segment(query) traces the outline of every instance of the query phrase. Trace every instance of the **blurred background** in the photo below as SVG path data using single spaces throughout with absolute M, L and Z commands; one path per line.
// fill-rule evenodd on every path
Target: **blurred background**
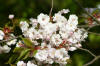
M 49 14 L 49 12 L 51 8 L 51 0 L 0 0 L 0 27 L 2 27 L 11 20 L 8 19 L 9 14 L 14 14 L 16 19 L 28 19 L 32 17 L 34 18 L 38 18 L 36 17 L 41 13 Z M 85 19 L 82 18 L 83 11 L 77 3 L 73 0 L 54 0 L 54 6 L 53 10 L 52 15 L 55 13 L 56 13 L 60 10 L 65 9 L 69 9 L 70 11 L 71 12 L 67 15 L 65 15 L 66 17 L 70 14 L 76 14 L 79 18 L 79 24 L 84 24 L 85 20 Z M 67 66 L 84 66 L 82 65 L 92 60 L 93 58 L 90 54 L 84 51 L 80 50 L 77 50 L 73 52 L 69 52 L 70 56 L 71 56 L 71 60 L 68 64 Z M 86 40 L 86 42 L 82 42 L 83 48 L 85 48 L 89 50 L 95 54 L 98 55 L 100 55 L 100 36 L 98 36 L 94 34 L 89 34 L 89 36 Z M 76 0 L 85 8 L 98 8 L 99 10 L 100 6 L 100 0 Z M 0 66 L 9 66 L 4 64 L 6 63 L 3 63 L 7 61 L 7 58 L 4 56 L 7 56 L 7 54 L 2 54 L 4 55 L 0 55 Z M 96 27 L 95 27 L 90 30 L 93 31 L 97 33 L 100 33 L 100 26 Z M 97 61 L 90 65 L 91 66 L 100 66 L 100 59 L 97 60 Z M 9 53 L 8 56 L 9 58 Z

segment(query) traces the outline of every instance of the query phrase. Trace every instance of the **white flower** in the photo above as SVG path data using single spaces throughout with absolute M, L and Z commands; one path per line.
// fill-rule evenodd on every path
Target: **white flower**
M 38 51 L 34 57 L 38 60 L 41 61 L 43 61 L 47 59 L 48 53 L 46 50 L 38 50 Z
M 83 40 L 88 37 L 88 32 L 85 31 L 81 39 Z
M 58 23 L 67 23 L 67 19 L 63 16 L 60 14 L 58 13 L 53 16 L 53 21 L 56 21 Z
M 57 30 L 57 28 L 56 24 L 49 23 L 44 27 L 44 31 L 48 34 L 51 34 Z
M 67 52 L 65 48 L 61 48 L 61 49 L 56 50 L 55 55 L 55 57 L 60 59 L 67 55 Z
M 60 14 L 65 14 L 71 11 L 68 10 L 70 9 L 64 9 L 58 12 Z
M 54 61 L 57 63 L 62 64 L 67 64 L 66 60 L 67 62 L 67 59 L 71 58 L 68 56 L 68 54 L 65 48 L 62 48 L 57 50 L 56 49 L 55 58 L 58 58 Z
M 66 26 L 62 26 L 64 27 L 61 27 L 59 33 L 63 39 L 67 39 L 69 36 L 69 34 L 67 30 L 66 31 Z
M 19 40 L 16 45 L 16 47 L 22 47 L 23 45 L 22 41 Z
M 17 64 L 17 66 L 26 66 L 26 63 L 22 62 L 24 61 L 19 61 Z
M 31 40 L 34 39 L 34 35 L 38 32 L 32 27 L 30 28 L 22 34 L 26 37 L 29 37 Z
M 84 41 L 84 38 L 88 37 L 87 36 L 87 31 L 86 33 L 84 29 L 78 29 L 72 34 L 74 35 L 70 35 L 72 36 L 67 40 L 72 43 L 76 43 L 82 41 Z
M 81 41 L 82 33 L 81 35 L 82 31 L 78 29 L 77 30 L 77 31 L 73 33 L 69 39 L 67 40 L 72 43 L 76 43 L 80 41 Z
M 56 49 L 54 48 L 49 48 L 48 51 L 50 57 L 52 58 L 56 57 L 55 56 Z
M 36 65 L 30 61 L 28 61 L 27 66 L 38 66 Z
M 70 15 L 69 20 L 68 18 L 68 23 L 66 25 L 66 29 L 69 31 L 75 31 L 75 30 L 77 27 L 78 21 L 78 17 L 75 15 Z
M 5 53 L 7 53 L 12 49 L 6 45 L 3 46 L 3 52 Z
M 47 22 L 48 24 L 50 20 L 49 16 L 42 13 L 37 17 L 39 23 L 41 24 L 39 25 L 45 26 L 43 25 L 47 25 Z
M 13 19 L 14 17 L 13 13 L 12 15 L 11 13 L 9 16 L 9 19 Z
M 74 45 L 79 48 L 82 47 L 82 46 L 83 45 L 79 44 Z
M 55 21 L 59 22 L 61 20 L 62 16 L 61 14 L 55 14 L 53 17 L 53 21 Z
M 18 39 L 14 39 L 12 40 L 7 42 L 7 45 L 12 46 L 10 45 L 15 45 L 15 44 L 17 40 Z
M 59 34 L 55 34 L 53 35 L 52 35 L 51 39 L 51 43 L 56 46 L 59 46 L 62 42 L 62 40 Z
M 32 24 L 33 27 L 36 27 L 38 23 L 37 19 L 31 18 L 30 19 L 31 22 L 29 23 Z
M 21 21 L 20 23 L 20 27 L 22 31 L 23 32 L 27 31 L 29 26 L 29 24 L 25 21 Z
M 53 62 L 53 59 L 49 58 L 44 62 L 51 64 L 53 64 L 54 60 Z
M 38 31 L 35 36 L 36 39 L 42 39 L 43 37 Z
M 32 41 L 34 45 L 38 45 L 39 43 L 36 41 Z
M 60 64 L 62 66 L 66 66 L 67 62 L 67 60 L 71 57 L 67 56 L 69 57 L 65 57 L 61 59 L 56 60 L 55 62 Z
M 0 40 L 3 40 L 4 36 L 5 36 L 3 31 L 0 30 Z
M 46 45 L 46 43 L 44 42 L 41 43 L 41 48 L 44 48 Z
M 72 51 L 76 50 L 78 48 L 74 47 L 70 47 L 69 50 Z
M 78 39 L 77 41 L 75 37 L 71 37 L 67 40 L 71 43 L 77 43 L 78 41 Z

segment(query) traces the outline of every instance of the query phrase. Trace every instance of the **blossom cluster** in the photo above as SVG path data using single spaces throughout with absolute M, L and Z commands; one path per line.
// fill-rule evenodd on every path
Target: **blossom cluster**
M 88 16 L 84 13 L 81 15 L 84 16 L 86 18 L 85 23 L 90 27 L 92 27 L 98 25 L 99 21 L 100 23 L 100 17 L 99 6 L 98 4 L 98 8 L 85 8 L 86 11 L 90 13 L 91 13 L 91 14 L 98 22 L 95 21 L 92 17 Z
M 81 42 L 85 40 L 85 38 L 89 35 L 87 35 L 88 33 L 84 30 L 86 29 L 80 28 L 77 27 L 78 23 L 78 17 L 75 15 L 74 14 L 70 15 L 68 19 L 67 18 L 63 16 L 63 14 L 67 14 L 69 11 L 68 9 L 64 9 L 60 11 L 57 13 L 53 15 L 55 16 L 49 16 L 46 14 L 41 13 L 41 14 L 37 16 L 37 19 L 33 18 L 30 19 L 30 22 L 25 21 L 21 21 L 20 24 L 20 28 L 22 31 L 23 37 L 28 39 L 32 42 L 33 46 L 37 52 L 34 56 L 33 56 L 38 63 L 38 64 L 42 65 L 40 64 L 53 64 L 54 62 L 62 65 L 66 65 L 67 64 L 67 60 L 70 59 L 70 54 L 69 56 L 68 51 L 73 51 L 80 47 L 81 47 Z M 0 53 L 3 52 L 7 53 L 9 52 L 11 48 L 7 47 L 13 45 L 17 44 L 16 45 L 16 47 L 25 47 L 25 46 L 22 40 L 12 39 L 14 40 L 6 41 L 7 45 L 2 47 L 0 45 Z M 17 66 L 38 66 L 32 62 L 34 59 L 32 61 L 28 61 L 28 63 L 24 63 L 24 61 L 19 61 L 17 64 Z M 4 32 L 2 31 L 0 31 L 0 40 L 3 40 L 5 36 Z M 16 37 L 12 34 L 10 34 L 11 37 Z M 11 19 L 15 16 L 11 16 L 9 18 Z M 2 48 L 2 52 L 1 50 Z
M 51 64 L 55 62 L 61 64 L 67 64 L 66 60 L 67 61 L 70 57 L 68 54 L 68 51 L 73 51 L 77 49 L 77 47 L 81 47 L 81 46 L 80 42 L 85 40 L 83 39 L 87 37 L 87 33 L 84 29 L 80 28 L 77 27 L 78 22 L 78 18 L 77 16 L 73 14 L 69 16 L 69 19 L 66 19 L 62 14 L 68 13 L 69 11 L 70 10 L 65 10 L 65 9 L 63 10 L 62 10 L 57 13 L 52 17 L 51 18 L 47 15 L 42 13 L 39 15 L 38 15 L 37 19 L 31 18 L 30 21 L 29 25 L 26 21 L 21 21 L 20 23 L 20 27 L 23 33 L 24 37 L 29 38 L 37 48 L 38 45 L 39 48 L 37 49 L 38 51 L 34 57 L 38 61 L 42 63 L 47 63 Z M 41 42 L 38 42 L 38 40 L 41 40 Z
M 15 34 L 12 34 L 6 35 L 6 31 L 2 30 L 4 31 L 0 30 L 0 41 L 5 40 L 3 39 L 7 40 L 9 40 L 10 41 L 6 41 L 6 44 L 2 46 L 0 44 L 0 54 L 5 53 L 9 53 L 11 49 L 10 45 L 11 47 L 11 45 L 15 45 L 17 41 L 17 39 L 14 39 L 10 40 L 8 39 L 16 37 L 13 35 Z
M 30 61 L 27 62 L 29 63 L 22 62 L 24 61 L 19 61 L 17 64 L 17 66 L 38 66 L 34 64 Z

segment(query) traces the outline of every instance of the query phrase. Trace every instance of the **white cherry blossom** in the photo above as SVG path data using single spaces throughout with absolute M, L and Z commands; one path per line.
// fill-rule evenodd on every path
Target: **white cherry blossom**
M 4 40 L 3 39 L 5 35 L 3 31 L 1 29 L 0 32 L 0 40 Z

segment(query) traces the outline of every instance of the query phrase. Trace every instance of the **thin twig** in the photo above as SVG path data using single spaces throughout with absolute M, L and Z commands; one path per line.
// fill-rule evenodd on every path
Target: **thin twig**
M 86 31 L 86 32 L 94 34 L 100 36 L 100 33 L 97 33 L 89 31 L 89 29 L 88 29 L 84 31 Z
M 79 28 L 88 28 L 90 26 L 88 25 L 78 25 Z
M 0 41 L 0 43 L 6 42 L 10 41 L 14 39 L 16 39 L 20 36 L 15 37 L 10 39 Z
M 82 48 L 78 48 L 78 49 L 83 50 L 87 52 L 93 56 L 94 58 L 94 59 L 87 63 L 82 66 L 87 66 L 94 63 L 96 60 L 100 59 L 100 55 L 97 56 L 93 53 L 87 49 Z
M 93 56 L 94 57 L 96 57 L 96 55 L 92 53 L 92 52 L 87 49 L 82 48 L 78 48 L 78 49 L 83 50 L 87 52 Z
M 51 9 L 49 13 L 50 18 L 52 13 L 53 7 L 53 0 L 52 0 Z
M 88 31 L 88 33 L 90 33 L 100 36 L 100 34 L 98 33 L 96 33 Z
M 99 24 L 95 24 L 97 25 L 88 26 L 90 25 L 78 25 L 79 28 L 89 28 L 90 29 L 97 26 L 100 26 Z
M 100 59 L 100 55 L 98 56 L 97 56 L 91 61 L 83 65 L 83 66 L 87 66 L 93 63 L 97 60 Z
M 89 31 L 90 29 L 96 26 L 100 26 L 100 25 L 95 25 L 91 27 L 90 27 L 87 25 L 82 25 L 77 27 L 82 28 L 86 27 L 87 28 L 88 26 L 88 29 L 85 30 L 86 32 L 94 34 L 100 36 L 100 33 L 97 33 Z

